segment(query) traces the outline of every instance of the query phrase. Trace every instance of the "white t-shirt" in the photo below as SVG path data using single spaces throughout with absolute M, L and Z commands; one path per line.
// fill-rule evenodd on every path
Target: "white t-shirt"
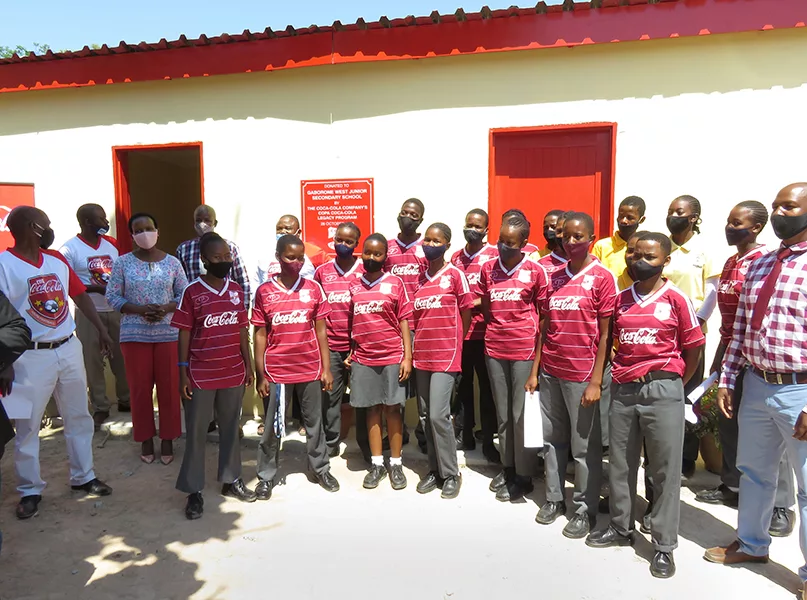
M 24 318 L 32 333 L 32 342 L 53 342 L 60 341 L 72 335 L 75 329 L 75 324 L 68 305 L 68 296 L 75 298 L 87 290 L 67 263 L 63 256 L 56 251 L 41 250 L 38 265 L 30 262 L 10 250 L 0 253 L 0 291 L 4 293 L 17 311 Z
M 84 285 L 105 285 L 108 283 L 114 261 L 120 256 L 116 240 L 106 236 L 100 236 L 97 246 L 93 246 L 78 235 L 66 242 L 59 251 L 66 259 L 68 263 Z M 109 312 L 113 310 L 109 305 L 103 294 L 95 293 L 89 293 L 98 312 Z

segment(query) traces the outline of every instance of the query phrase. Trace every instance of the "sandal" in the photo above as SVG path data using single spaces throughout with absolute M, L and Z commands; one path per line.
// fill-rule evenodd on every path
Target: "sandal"
M 265 431 L 265 424 L 262 423 L 258 425 L 257 431 L 257 435 L 262 436 L 264 436 L 263 435 Z
M 160 458 L 160 462 L 164 465 L 166 466 L 171 464 L 174 460 L 174 456 L 172 455 L 162 455 Z

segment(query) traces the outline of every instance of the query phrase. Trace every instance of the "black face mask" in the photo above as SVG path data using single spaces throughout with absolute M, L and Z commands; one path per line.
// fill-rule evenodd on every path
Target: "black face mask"
M 751 232 L 750 228 L 742 228 L 744 229 L 725 227 L 725 236 L 729 246 L 735 246 L 745 241 L 750 236 Z
M 363 259 L 363 265 L 365 272 L 370 273 L 376 273 L 382 270 L 383 266 L 383 263 L 372 259 Z
M 681 216 L 669 215 L 666 220 L 666 224 L 671 234 L 678 234 L 682 233 L 689 227 L 690 221 L 690 217 L 686 216 Z
M 634 280 L 639 281 L 645 281 L 661 273 L 664 267 L 663 265 L 657 266 L 651 265 L 643 259 L 632 262 L 629 272 Z
M 513 248 L 504 244 L 500 242 L 498 245 L 498 249 L 500 256 L 503 260 L 508 261 L 515 258 L 521 254 L 521 248 Z
M 544 228 L 543 233 L 544 238 L 547 243 L 553 243 L 557 241 L 557 234 L 555 228 Z
M 637 223 L 633 225 L 626 225 L 618 224 L 618 229 L 620 236 L 623 240 L 627 242 L 634 233 L 638 230 L 639 224 Z
M 51 228 L 47 228 L 42 231 L 40 238 L 39 247 L 42 249 L 49 249 L 52 245 L 54 241 L 55 237 L 55 233 Z
M 422 220 L 416 220 L 410 217 L 406 216 L 399 216 L 397 220 L 400 228 L 401 232 L 410 234 L 415 233 L 417 229 L 422 222 Z
M 209 263 L 205 264 L 205 268 L 208 273 L 215 277 L 222 279 L 226 278 L 230 272 L 233 266 L 233 262 L 218 262 L 216 263 Z
M 780 239 L 785 240 L 795 236 L 807 229 L 807 214 L 796 216 L 775 215 L 770 219 L 772 227 L 776 236 Z
M 481 242 L 485 238 L 485 233 L 486 232 L 471 228 L 466 228 L 462 231 L 467 242 L 473 244 Z

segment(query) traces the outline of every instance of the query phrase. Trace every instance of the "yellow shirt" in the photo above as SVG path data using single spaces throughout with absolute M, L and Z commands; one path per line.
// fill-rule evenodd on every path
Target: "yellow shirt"
M 621 291 L 626 289 L 632 286 L 634 282 L 630 276 L 628 275 L 627 268 L 624 268 L 621 274 L 618 276 L 617 281 L 618 289 Z
M 532 253 L 534 254 L 530 256 L 536 255 L 539 259 L 551 253 L 551 249 L 545 247 L 545 248 L 541 249 L 536 253 Z M 537 260 L 537 257 L 536 259 L 533 260 Z
M 691 299 L 695 311 L 698 311 L 703 303 L 704 297 L 706 280 L 721 275 L 722 266 L 713 263 L 706 245 L 705 239 L 700 234 L 696 234 L 681 247 L 672 242 L 671 262 L 664 270 L 663 275 Z
M 602 264 L 618 278 L 625 272 L 626 265 L 625 258 L 627 243 L 616 230 L 612 236 L 598 240 L 593 246 L 592 253 Z

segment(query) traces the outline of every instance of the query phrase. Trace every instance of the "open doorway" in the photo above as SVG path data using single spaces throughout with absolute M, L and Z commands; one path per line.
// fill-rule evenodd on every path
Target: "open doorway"
M 116 226 L 117 236 L 122 253 L 130 251 L 132 243 L 127 224 L 131 215 L 138 212 L 152 213 L 158 221 L 160 237 L 158 247 L 172 255 L 180 243 L 194 236 L 192 215 L 195 208 L 204 202 L 202 142 L 193 143 L 152 146 L 113 147 L 116 200 Z

